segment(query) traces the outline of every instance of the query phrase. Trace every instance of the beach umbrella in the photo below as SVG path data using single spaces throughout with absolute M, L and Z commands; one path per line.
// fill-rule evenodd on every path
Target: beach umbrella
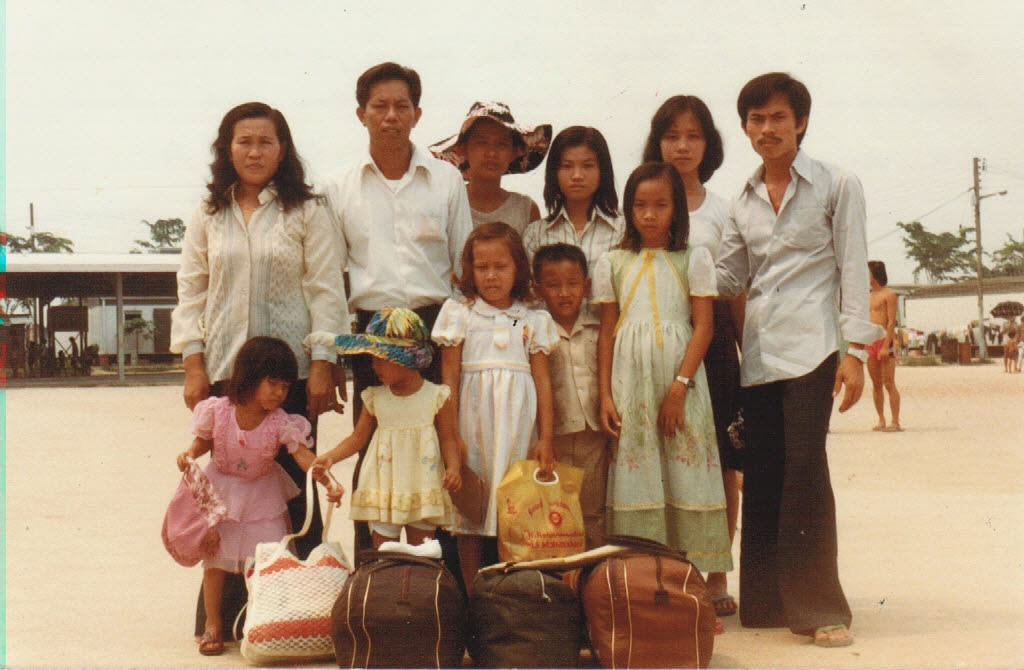
M 997 304 L 989 313 L 994 317 L 1007 319 L 1019 316 L 1024 313 L 1024 304 L 1016 301 L 1005 301 Z

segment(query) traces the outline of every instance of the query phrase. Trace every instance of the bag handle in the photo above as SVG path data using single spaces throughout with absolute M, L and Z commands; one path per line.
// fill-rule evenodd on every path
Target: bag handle
M 297 538 L 306 535 L 311 525 L 314 511 L 314 507 L 316 492 L 314 486 L 312 472 L 312 467 L 306 473 L 306 512 L 304 522 L 302 528 L 297 532 L 284 536 L 280 542 L 281 547 L 287 547 L 288 543 Z M 335 505 L 331 504 L 327 506 L 327 510 L 324 521 L 320 542 L 326 541 L 332 518 Z M 327 474 L 337 485 L 338 482 L 328 469 Z
M 445 567 L 440 560 L 394 551 L 390 552 L 386 551 L 382 552 L 374 549 L 359 551 L 357 559 L 358 566 L 361 567 L 375 561 L 380 565 L 369 568 L 371 572 L 384 567 L 385 562 L 411 563 L 437 569 L 441 569 Z
M 638 536 L 626 535 L 606 535 L 604 541 L 609 544 L 621 546 L 651 554 L 675 558 L 688 561 L 686 552 L 681 550 L 674 549 L 659 542 Z

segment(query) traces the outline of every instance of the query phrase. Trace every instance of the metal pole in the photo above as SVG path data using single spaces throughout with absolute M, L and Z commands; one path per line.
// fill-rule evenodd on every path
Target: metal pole
M 117 331 L 117 356 L 118 378 L 122 382 L 125 378 L 124 353 L 124 315 L 123 292 L 123 280 L 122 275 L 119 271 L 115 276 L 116 317 Z
M 984 329 L 983 269 L 982 256 L 982 244 L 980 214 L 980 199 L 979 157 L 973 157 L 973 175 L 974 211 L 976 238 L 977 275 L 977 294 L 979 318 L 978 322 L 981 335 L 979 339 L 979 356 L 981 360 L 987 360 L 987 350 Z

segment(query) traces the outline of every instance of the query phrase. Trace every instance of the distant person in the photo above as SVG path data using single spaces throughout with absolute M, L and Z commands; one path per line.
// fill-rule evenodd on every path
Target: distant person
M 1006 339 L 1003 348 L 1003 352 L 1004 372 L 1010 373 L 1019 371 L 1017 364 L 1018 345 L 1020 329 L 1012 326 L 1005 331 Z
M 667 99 L 654 114 L 643 155 L 644 161 L 664 161 L 673 165 L 681 176 L 686 192 L 686 200 L 689 211 L 689 245 L 706 247 L 714 258 L 718 253 L 722 232 L 728 216 L 728 202 L 703 186 L 721 165 L 724 158 L 722 139 L 706 104 L 697 96 L 677 95 Z M 742 321 L 745 293 L 732 300 L 717 299 L 713 302 L 714 334 L 704 359 L 715 423 L 716 437 L 726 498 L 730 546 L 737 526 L 742 475 L 742 457 L 729 436 L 728 427 L 737 418 L 739 385 L 738 326 Z M 734 597 L 728 593 L 726 573 L 713 571 L 706 577 L 717 616 L 735 615 L 738 607 Z
M 529 127 L 516 123 L 508 106 L 500 102 L 474 102 L 456 134 L 429 147 L 434 156 L 447 161 L 459 168 L 465 180 L 474 227 L 493 221 L 505 222 L 522 234 L 529 223 L 540 218 L 539 208 L 530 196 L 502 189 L 501 181 L 504 175 L 526 173 L 541 165 L 551 140 L 552 130 L 550 123 Z
M 69 336 L 70 346 L 71 350 L 70 355 L 70 362 L 73 373 L 78 375 L 81 367 L 81 362 L 80 349 L 77 341 L 74 336 Z
M 540 247 L 532 258 L 535 292 L 545 305 L 555 322 L 559 341 L 549 358 L 554 413 L 553 444 L 557 461 L 583 469 L 584 474 L 580 494 L 587 548 L 591 549 L 602 545 L 604 537 L 609 438 L 602 430 L 600 421 L 597 364 L 597 346 L 600 321 L 583 307 L 585 298 L 591 292 L 588 265 L 582 249 L 574 245 L 559 243 Z
M 204 655 L 220 655 L 223 651 L 222 597 L 227 573 L 241 576 L 260 542 L 277 542 L 291 531 L 287 501 L 300 495 L 301 490 L 276 460 L 282 449 L 299 469 L 304 472 L 314 463 L 312 426 L 304 416 L 288 413 L 282 408 L 290 388 L 297 378 L 297 360 L 289 345 L 280 339 L 260 336 L 249 339 L 236 354 L 226 396 L 208 398 L 197 403 L 193 412 L 192 431 L 195 437 L 190 447 L 177 456 L 177 468 L 184 472 L 189 462 L 207 453 L 212 454 L 204 472 L 227 508 L 225 519 L 213 527 L 214 535 L 208 536 L 207 557 L 203 564 L 203 582 L 205 625 L 199 643 L 199 652 Z M 330 490 L 332 485 L 326 474 L 313 474 Z
M 874 260 L 867 262 L 870 273 L 870 320 L 884 328 L 885 336 L 877 339 L 866 346 L 868 354 L 867 367 L 873 388 L 873 398 L 879 421 L 873 430 L 888 432 L 898 432 L 902 430 L 899 419 L 900 403 L 900 395 L 895 383 L 895 371 L 897 362 L 895 332 L 898 298 L 896 293 L 887 287 L 887 272 L 883 262 Z M 887 426 L 884 414 L 884 392 L 888 392 L 892 421 Z
M 182 354 L 185 369 L 184 402 L 190 410 L 208 396 L 225 396 L 236 356 L 248 338 L 259 335 L 277 337 L 286 342 L 297 359 L 297 379 L 282 406 L 287 413 L 304 415 L 313 426 L 315 452 L 316 416 L 337 406 L 333 362 L 336 358 L 334 347 L 314 346 L 308 354 L 303 341 L 316 332 L 325 340 L 350 331 L 336 236 L 326 211 L 305 182 L 304 168 L 283 113 L 259 101 L 232 107 L 222 118 L 212 148 L 214 156 L 206 200 L 200 203 L 187 226 L 182 246 L 181 266 L 177 274 L 178 306 L 173 310 L 170 351 Z M 292 526 L 299 529 L 305 519 L 305 474 L 282 449 L 279 462 L 303 493 L 289 503 Z M 240 575 L 228 579 L 226 604 L 222 612 L 229 625 L 245 602 L 245 587 Z M 317 499 L 310 533 L 295 542 L 302 558 L 319 543 L 322 526 Z M 202 635 L 204 611 L 199 600 L 196 634 Z
M 601 255 L 621 242 L 624 228 L 623 220 L 618 211 L 618 201 L 610 152 L 606 140 L 596 128 L 572 125 L 558 133 L 551 145 L 545 169 L 544 199 L 547 210 L 547 216 L 531 223 L 523 235 L 523 243 L 530 261 L 541 246 L 557 243 L 566 243 L 581 247 L 587 259 L 591 277 L 596 263 Z
M 721 297 L 735 297 L 746 289 L 747 299 L 742 339 L 741 379 L 746 433 L 740 555 L 740 622 L 747 627 L 787 627 L 796 634 L 810 636 L 816 645 L 828 647 L 851 645 L 851 612 L 839 581 L 835 510 L 825 447 L 833 400 L 845 386 L 839 411 L 846 411 L 861 397 L 864 381 L 865 345 L 878 337 L 881 329 L 870 321 L 864 198 L 859 179 L 843 169 L 812 159 L 799 148 L 808 126 L 811 99 L 805 85 L 784 73 L 769 73 L 750 80 L 738 95 L 737 108 L 742 127 L 762 162 L 732 203 L 717 260 L 717 287 Z M 838 360 L 840 334 L 849 344 L 846 356 Z
M 451 276 L 459 269 L 459 259 L 473 223 L 463 179 L 457 169 L 414 144 L 409 137 L 420 119 L 421 79 L 415 70 L 389 61 L 375 65 L 361 74 L 355 85 L 356 115 L 368 133 L 368 150 L 343 173 L 328 180 L 325 190 L 341 243 L 340 267 L 347 269 L 350 285 L 349 306 L 356 314 L 358 332 L 363 334 L 373 314 L 386 307 L 406 307 L 416 312 L 430 331 L 443 302 L 454 295 Z M 364 389 L 382 384 L 372 368 L 373 356 L 363 354 L 350 357 L 354 387 L 354 421 L 358 421 Z M 372 549 L 372 541 L 366 522 L 355 523 L 357 548 Z M 422 373 L 430 382 L 441 383 L 440 355 Z M 357 484 L 364 452 L 360 450 L 352 484 Z

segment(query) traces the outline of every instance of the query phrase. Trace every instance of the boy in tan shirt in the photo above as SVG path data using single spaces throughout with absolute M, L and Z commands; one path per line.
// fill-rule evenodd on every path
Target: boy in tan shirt
M 533 257 L 533 270 L 536 292 L 555 321 L 560 337 L 559 345 L 550 355 L 549 362 L 554 404 L 554 447 L 558 461 L 582 468 L 584 472 L 580 501 L 584 519 L 587 549 L 603 545 L 608 458 L 608 439 L 601 430 L 598 416 L 599 404 L 597 370 L 597 344 L 599 320 L 581 307 L 590 290 L 587 261 L 582 249 L 573 245 L 560 243 L 540 247 Z

